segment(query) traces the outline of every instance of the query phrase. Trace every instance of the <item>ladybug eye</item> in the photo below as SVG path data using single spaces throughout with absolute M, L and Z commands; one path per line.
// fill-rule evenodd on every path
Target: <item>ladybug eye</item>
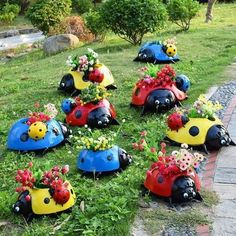
M 166 104 L 167 103 L 170 103 L 170 100 L 169 99 L 165 99 Z
M 196 195 L 196 193 L 194 192 L 192 194 L 194 198 Z
M 185 199 L 188 198 L 188 193 L 184 193 L 183 196 Z
M 102 121 L 98 121 L 98 125 L 102 125 Z
M 225 145 L 226 143 L 227 142 L 223 139 L 222 141 L 221 139 L 221 145 Z
M 160 101 L 159 103 L 159 100 L 155 100 L 155 104 L 158 105 L 159 105 Z

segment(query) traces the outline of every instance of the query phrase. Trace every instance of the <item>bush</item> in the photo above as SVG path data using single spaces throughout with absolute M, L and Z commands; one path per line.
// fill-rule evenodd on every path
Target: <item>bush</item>
M 167 15 L 166 10 L 163 4 L 158 0 L 107 0 L 102 6 L 102 16 L 108 27 L 116 34 L 122 38 L 135 45 L 137 44 L 141 44 L 144 34 L 149 32 L 153 32 L 163 27 L 165 22 L 167 19 Z
M 167 6 L 168 13 L 169 15 L 169 19 L 176 24 L 186 31 L 189 29 L 192 18 L 195 17 L 200 8 L 200 7 L 199 3 L 195 0 L 170 0 L 170 1 Z
M 11 23 L 16 17 L 19 13 L 20 11 L 20 7 L 18 5 L 6 3 L 3 7 L 0 13 L 0 21 L 2 21 L 4 23 Z
M 91 0 L 73 0 L 73 8 L 80 14 L 82 14 L 90 11 L 90 9 L 93 9 L 94 5 L 93 6 L 93 1 Z
M 71 10 L 71 0 L 37 0 L 36 3 L 31 6 L 28 11 L 28 16 L 33 25 L 39 29 L 45 34 L 49 33 L 50 27 L 54 27 L 60 23 L 66 16 L 70 14 Z
M 103 18 L 100 12 L 101 11 L 91 11 L 85 15 L 85 22 L 88 29 L 95 35 L 95 39 L 99 41 L 103 41 L 107 32 L 107 28 Z
M 49 35 L 53 35 L 57 34 L 68 33 L 75 35 L 79 38 L 80 41 L 93 41 L 95 37 L 89 30 L 90 29 L 86 28 L 84 21 L 81 16 L 71 16 L 73 17 L 68 17 L 64 19 L 61 23 L 54 28 L 49 30 Z

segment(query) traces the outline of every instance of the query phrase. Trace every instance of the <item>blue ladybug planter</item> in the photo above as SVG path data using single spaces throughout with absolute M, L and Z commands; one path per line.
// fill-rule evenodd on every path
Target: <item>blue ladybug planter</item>
M 77 160 L 77 168 L 85 173 L 97 173 L 118 171 L 123 169 L 127 167 L 131 162 L 132 158 L 126 151 L 121 148 L 117 146 L 113 146 L 113 147 L 109 149 L 96 151 L 85 149 L 82 150 L 79 154 Z
M 66 125 L 54 119 L 49 120 L 45 124 L 45 130 L 43 130 L 44 126 L 38 128 L 39 136 L 31 137 L 35 134 L 38 134 L 33 130 L 33 126 L 30 131 L 30 126 L 27 124 L 28 118 L 22 118 L 15 123 L 11 128 L 8 135 L 7 146 L 8 149 L 12 150 L 25 152 L 32 151 L 44 151 L 51 148 L 55 147 L 68 141 L 69 134 L 72 132 L 68 129 Z M 35 129 L 37 128 L 37 124 L 42 122 L 36 122 L 31 126 L 35 125 Z M 40 138 L 40 131 L 45 133 Z
M 141 46 L 138 55 L 134 60 L 135 61 L 147 62 L 155 64 L 163 64 L 174 63 L 180 60 L 180 59 L 177 53 L 177 49 L 174 49 L 174 45 L 172 50 L 176 50 L 176 53 L 172 53 L 171 49 L 172 51 L 171 44 L 170 46 L 166 46 L 161 43 L 162 42 L 156 41 L 152 41 L 154 42 L 147 42 Z

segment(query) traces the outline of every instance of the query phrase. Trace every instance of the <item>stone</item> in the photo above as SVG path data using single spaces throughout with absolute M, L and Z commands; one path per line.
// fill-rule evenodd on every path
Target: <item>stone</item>
M 214 183 L 213 189 L 217 192 L 220 199 L 223 200 L 235 200 L 236 198 L 236 184 L 228 184 Z
M 218 159 L 217 166 L 219 168 L 230 167 L 228 168 L 235 167 L 236 165 L 236 159 L 234 153 L 236 153 L 236 147 L 234 146 L 229 146 L 227 147 L 222 147 L 218 155 Z
M 221 167 L 217 167 L 217 170 L 215 175 L 214 182 L 221 183 L 223 183 L 236 184 L 236 168 Z
M 62 35 L 57 35 L 49 37 L 46 39 L 43 45 L 43 49 L 46 54 L 55 54 L 64 50 L 74 47 L 79 43 L 79 39 L 74 35 L 70 34 L 60 34 Z
M 216 218 L 215 218 L 213 226 L 213 231 L 211 235 L 224 236 L 224 235 L 231 236 L 231 235 L 234 236 L 236 231 L 236 228 L 235 219 L 226 218 L 224 217 L 218 217 Z
M 236 199 L 234 200 L 224 200 L 217 205 L 214 211 L 214 212 L 217 217 L 232 218 L 236 221 Z

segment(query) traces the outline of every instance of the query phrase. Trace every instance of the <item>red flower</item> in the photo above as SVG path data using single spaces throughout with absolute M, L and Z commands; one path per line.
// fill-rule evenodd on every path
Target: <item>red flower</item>
M 154 147 L 150 148 L 150 151 L 153 153 L 157 152 L 156 151 L 156 149 L 157 148 Z

